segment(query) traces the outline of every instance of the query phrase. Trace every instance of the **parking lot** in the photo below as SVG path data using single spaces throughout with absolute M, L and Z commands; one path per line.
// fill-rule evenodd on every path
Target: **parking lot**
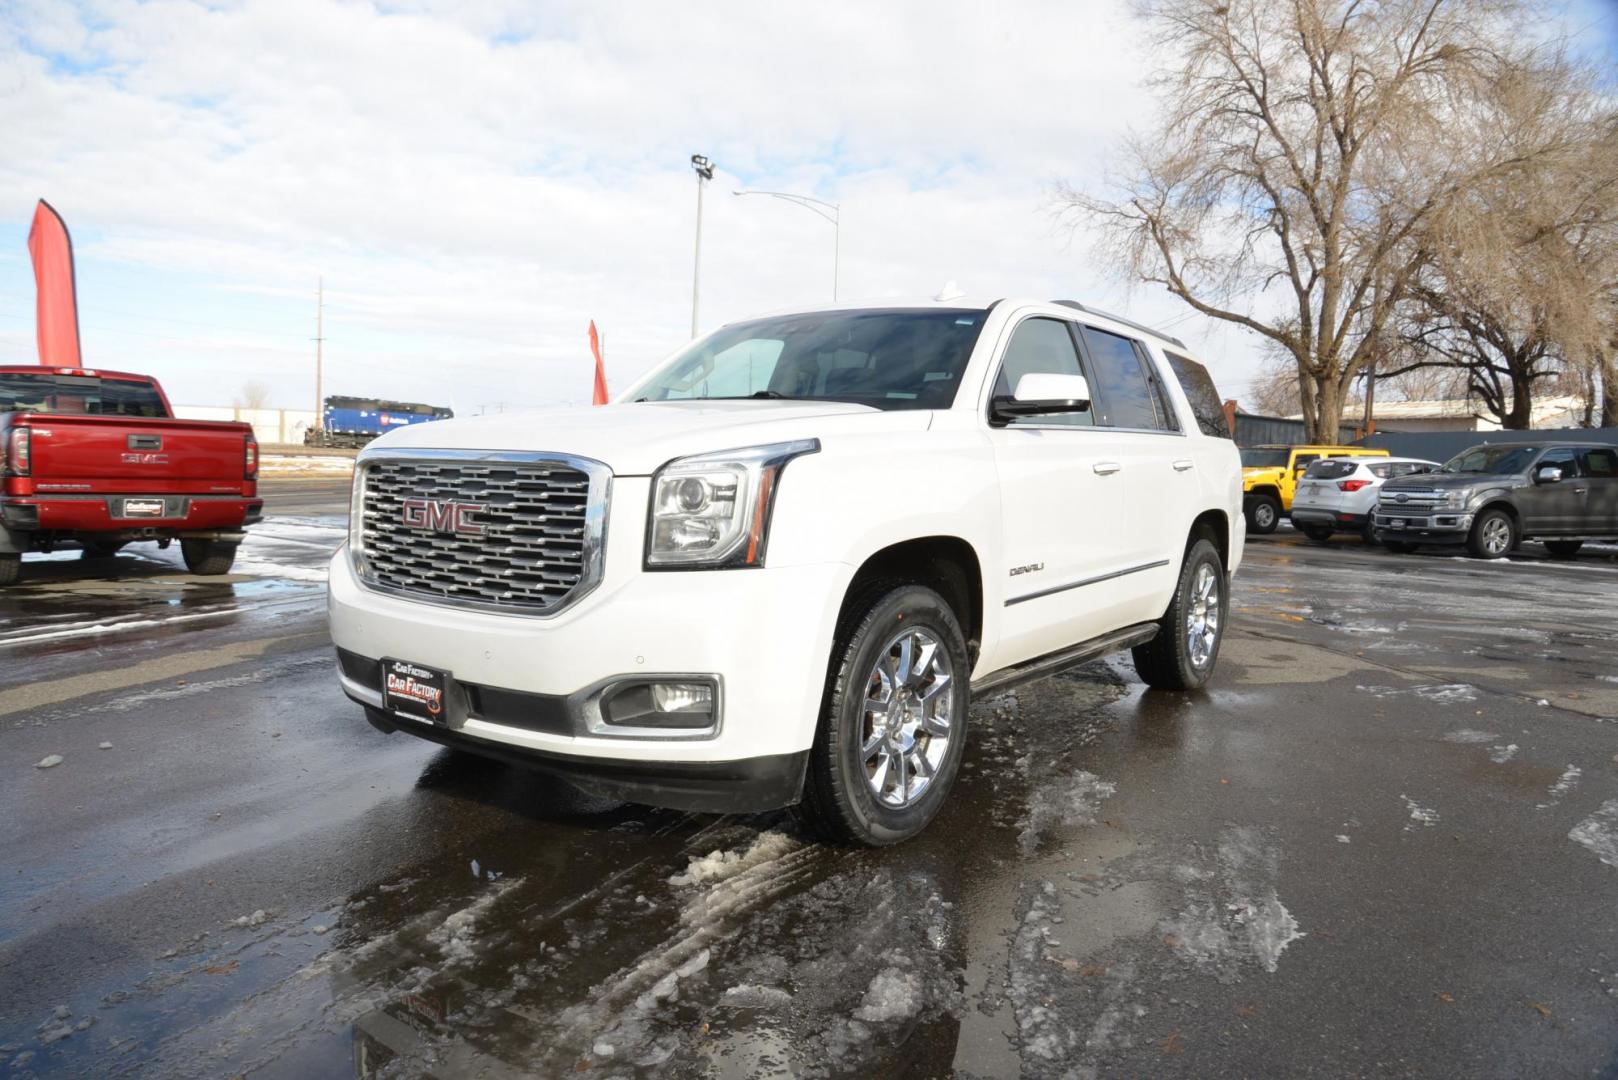
M 0 596 L 0 1065 L 16 1076 L 683 1075 L 699 1076 L 1618 1075 L 1618 551 L 1591 549 L 1572 562 L 1551 562 L 1532 544 L 1504 563 L 1310 543 L 1288 529 L 1249 541 L 1219 670 L 1208 693 L 1144 696 L 1126 661 L 1103 662 L 976 705 L 964 775 L 942 817 L 917 840 L 892 850 L 850 851 L 807 843 L 786 815 L 715 817 L 594 804 L 526 773 L 372 730 L 337 688 L 324 626 L 323 563 L 344 535 L 347 483 L 318 478 L 266 481 L 267 511 L 227 579 L 190 577 L 172 554 L 133 548 L 87 576 L 72 556 L 26 563 L 22 584 Z

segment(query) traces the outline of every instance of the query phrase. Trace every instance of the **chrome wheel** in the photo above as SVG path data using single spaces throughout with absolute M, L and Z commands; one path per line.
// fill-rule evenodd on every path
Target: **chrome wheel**
M 1203 563 L 1197 567 L 1191 586 L 1185 629 L 1188 656 L 1193 666 L 1200 669 L 1207 666 L 1211 660 L 1219 637 L 1220 625 L 1218 578 L 1213 566 Z
M 1253 514 L 1256 527 L 1262 530 L 1267 530 L 1275 524 L 1275 512 L 1272 506 L 1266 502 L 1260 502 L 1254 509 Z
M 1492 515 L 1482 523 L 1481 534 L 1481 543 L 1486 552 L 1492 556 L 1502 556 L 1510 549 L 1512 531 L 1509 521 L 1499 515 Z
M 861 758 L 870 791 L 878 803 L 890 808 L 906 807 L 918 799 L 932 782 L 944 760 L 954 728 L 953 668 L 946 648 L 929 631 L 919 628 L 900 631 L 881 652 L 867 678 L 863 711 Z

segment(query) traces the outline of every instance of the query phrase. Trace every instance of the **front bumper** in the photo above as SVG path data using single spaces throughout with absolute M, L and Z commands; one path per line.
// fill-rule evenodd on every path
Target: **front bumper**
M 1406 511 L 1386 510 L 1379 505 L 1373 514 L 1373 529 L 1378 538 L 1435 544 L 1464 543 L 1469 535 L 1474 515 L 1466 511 Z
M 626 560 L 609 558 L 607 578 L 587 598 L 549 618 L 489 613 L 377 593 L 361 585 L 343 548 L 331 562 L 329 604 L 332 639 L 340 651 L 339 674 L 347 696 L 374 709 L 382 705 L 377 661 L 386 656 L 445 671 L 466 692 L 464 718 L 449 728 L 389 714 L 396 728 L 428 739 L 522 760 L 624 798 L 685 809 L 722 810 L 786 805 L 799 797 L 803 763 L 817 724 L 838 608 L 854 569 L 841 563 L 704 572 L 610 572 Z M 695 736 L 674 730 L 653 737 L 595 733 L 580 715 L 589 692 L 622 679 L 699 674 L 713 676 L 723 688 L 715 731 Z

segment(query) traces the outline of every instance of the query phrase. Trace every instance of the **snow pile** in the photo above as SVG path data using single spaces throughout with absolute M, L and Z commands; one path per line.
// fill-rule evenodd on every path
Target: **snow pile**
M 1409 811 L 1410 822 L 1406 824 L 1405 831 L 1411 831 L 1416 823 L 1427 827 L 1431 827 L 1440 820 L 1438 813 L 1433 809 L 1422 806 L 1406 795 L 1401 794 L 1400 798 L 1404 801 Z
M 1491 748 L 1490 757 L 1491 761 L 1496 764 L 1506 764 L 1519 750 L 1518 744 L 1495 745 Z
M 671 885 L 678 887 L 710 885 L 728 880 L 756 866 L 782 857 L 799 846 L 796 841 L 780 832 L 771 831 L 759 834 L 744 852 L 715 850 L 704 856 L 692 857 L 686 871 L 671 876 L 668 880 Z
M 1073 775 L 1061 778 L 1030 793 L 1027 812 L 1019 836 L 1020 846 L 1025 854 L 1033 854 L 1042 838 L 1059 829 L 1095 825 L 1101 802 L 1116 793 L 1116 784 L 1101 780 L 1094 774 L 1082 771 Z
M 292 455 L 266 454 L 260 460 L 260 474 L 308 474 L 351 475 L 355 462 L 354 458 L 337 455 Z
M 438 926 L 426 934 L 426 940 L 439 949 L 445 962 L 451 963 L 469 961 L 475 954 L 474 945 L 476 928 L 479 921 L 518 879 L 513 879 L 495 885 L 484 895 L 466 907 L 452 913 Z
M 1437 684 L 1433 685 L 1420 685 L 1408 688 L 1377 685 L 1373 686 L 1356 685 L 1356 690 L 1384 699 L 1411 694 L 1426 701 L 1438 704 L 1456 704 L 1474 701 L 1478 692 L 1476 688 L 1468 684 Z
M 240 928 L 257 928 L 268 921 L 273 916 L 264 909 L 258 909 L 250 914 L 239 917 L 233 920 L 231 925 Z
M 58 754 L 50 754 L 34 765 L 36 769 L 49 769 L 61 764 L 65 760 L 63 756 Z
M 907 1019 L 919 1013 L 923 1003 L 922 989 L 919 981 L 913 974 L 890 967 L 879 973 L 871 980 L 861 1004 L 853 1013 L 857 1019 L 869 1022 L 888 1022 Z
M 1250 959 L 1267 972 L 1276 972 L 1282 954 L 1292 942 L 1304 936 L 1297 921 L 1277 896 L 1278 855 L 1255 828 L 1239 827 L 1224 830 L 1218 843 L 1216 887 L 1189 889 L 1186 904 L 1179 915 L 1163 922 L 1164 940 L 1182 956 L 1198 964 L 1216 964 L 1225 978 L 1234 978 L 1237 965 Z
M 1538 809 L 1546 809 L 1556 805 L 1576 786 L 1582 774 L 1580 767 L 1569 764 L 1557 782 L 1548 790 L 1547 801 L 1536 805 Z
M 1618 800 L 1608 800 L 1597 811 L 1570 830 L 1568 838 L 1588 848 L 1604 863 L 1618 868 Z

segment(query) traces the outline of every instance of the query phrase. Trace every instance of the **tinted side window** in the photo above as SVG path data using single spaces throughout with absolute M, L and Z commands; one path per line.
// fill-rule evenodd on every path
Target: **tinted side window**
M 1078 354 L 1067 324 L 1060 320 L 1045 318 L 1030 318 L 1017 325 L 1008 346 L 992 393 L 997 397 L 1011 396 L 1020 378 L 1030 373 L 1083 375 Z M 1095 405 L 1085 412 L 1056 414 L 1012 420 L 1012 425 L 1029 425 L 1094 426 Z
M 1580 452 L 1579 456 L 1585 475 L 1592 478 L 1618 478 L 1618 452 L 1611 449 L 1587 449 Z
M 1093 389 L 1099 408 L 1097 423 L 1105 426 L 1152 430 L 1162 428 L 1154 405 L 1153 394 L 1134 343 L 1128 338 L 1083 326 L 1082 332 L 1094 373 Z
M 1173 352 L 1165 352 L 1169 364 L 1189 402 L 1198 427 L 1208 437 L 1232 439 L 1221 399 L 1205 367 L 1188 358 Z
M 1554 466 L 1562 470 L 1564 478 L 1571 478 L 1577 475 L 1577 452 L 1571 449 L 1553 449 L 1545 453 L 1534 466 L 1534 472 L 1545 466 Z

